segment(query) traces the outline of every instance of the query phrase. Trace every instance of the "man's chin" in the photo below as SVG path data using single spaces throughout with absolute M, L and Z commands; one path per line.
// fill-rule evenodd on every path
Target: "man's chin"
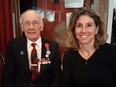
M 33 37 L 29 38 L 28 39 L 32 41 L 33 41 L 33 42 L 37 40 L 37 38 Z

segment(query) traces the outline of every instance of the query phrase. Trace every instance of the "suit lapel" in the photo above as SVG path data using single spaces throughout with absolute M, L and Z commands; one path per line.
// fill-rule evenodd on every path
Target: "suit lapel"
M 28 57 L 27 46 L 27 42 L 26 38 L 22 38 L 22 41 L 20 41 L 21 47 L 20 45 L 20 50 L 24 51 L 24 55 L 20 57 L 24 59 L 23 60 L 22 62 L 25 67 L 25 71 L 26 71 L 28 75 L 29 73 L 29 77 L 31 73 L 29 69 L 29 62 Z
M 45 58 L 46 51 L 45 44 L 46 42 L 43 38 L 42 40 L 42 50 L 41 48 L 42 51 L 41 58 Z
M 48 43 L 47 40 L 46 40 L 42 38 L 42 47 L 41 51 L 42 49 L 41 60 L 47 58 L 45 57 L 46 53 L 46 50 L 45 43 Z M 39 72 L 40 75 L 48 69 L 48 66 L 51 64 L 47 65 L 49 64 L 41 64 L 40 73 Z M 39 78 L 39 77 L 38 76 L 38 78 Z
M 23 62 L 28 69 L 29 67 L 28 57 L 27 46 L 27 40 L 25 39 L 24 38 L 22 42 L 21 45 L 22 43 L 21 48 L 25 53 L 23 57 L 24 57 L 24 61 Z

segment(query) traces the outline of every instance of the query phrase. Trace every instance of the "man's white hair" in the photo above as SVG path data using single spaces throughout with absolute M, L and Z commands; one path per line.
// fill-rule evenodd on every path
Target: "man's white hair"
M 29 12 L 32 12 L 37 14 L 40 19 L 39 20 L 42 24 L 43 22 L 41 15 L 36 11 L 31 9 L 28 10 L 21 14 L 19 22 L 22 23 L 23 21 L 24 15 Z

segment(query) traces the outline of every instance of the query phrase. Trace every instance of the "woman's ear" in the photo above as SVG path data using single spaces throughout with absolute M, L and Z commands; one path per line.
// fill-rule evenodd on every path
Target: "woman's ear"
M 97 34 L 99 30 L 99 26 L 97 26 L 96 30 L 96 34 Z

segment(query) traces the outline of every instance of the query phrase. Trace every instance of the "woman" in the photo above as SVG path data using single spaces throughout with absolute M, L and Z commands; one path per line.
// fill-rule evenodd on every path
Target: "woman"
M 99 14 L 95 11 L 91 9 L 85 8 L 80 8 L 78 9 L 72 13 L 70 21 L 68 28 L 68 47 L 69 47 L 68 51 L 64 54 L 63 61 L 63 87 L 116 87 L 116 54 L 115 56 L 116 50 L 116 46 L 110 45 L 112 44 L 107 44 L 106 42 L 108 35 L 107 35 L 104 23 L 101 18 Z

